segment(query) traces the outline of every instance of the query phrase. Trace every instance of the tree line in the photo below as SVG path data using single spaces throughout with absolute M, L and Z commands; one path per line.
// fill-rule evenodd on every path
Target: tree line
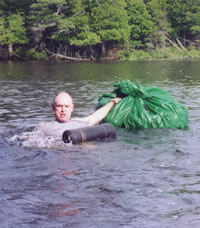
M 149 51 L 153 50 L 164 49 L 170 46 L 180 50 L 191 48 L 199 49 L 200 45 L 200 0 L 0 0 L 0 60 L 17 59 L 44 59 L 48 57 L 50 59 L 67 59 L 77 61 L 88 61 L 102 59 L 111 59 L 118 58 L 119 55 L 128 56 L 130 52 L 140 50 Z

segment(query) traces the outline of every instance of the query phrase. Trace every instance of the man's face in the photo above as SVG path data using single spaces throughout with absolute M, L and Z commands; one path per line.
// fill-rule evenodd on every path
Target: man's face
M 60 122 L 66 122 L 70 120 L 71 119 L 71 115 L 73 111 L 74 106 L 71 98 L 68 94 L 64 93 L 61 93 L 55 98 L 55 102 L 52 106 L 55 113 L 55 118 Z

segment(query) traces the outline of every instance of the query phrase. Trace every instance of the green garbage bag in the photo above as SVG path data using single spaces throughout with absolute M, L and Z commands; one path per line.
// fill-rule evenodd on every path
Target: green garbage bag
M 188 121 L 188 112 L 186 108 L 181 104 L 176 101 L 169 93 L 159 88 L 151 87 L 144 87 L 140 84 L 134 84 L 129 80 L 124 80 L 122 81 L 118 81 L 114 83 L 115 89 L 110 93 L 103 94 L 99 99 L 99 101 L 97 105 L 97 109 L 109 102 L 109 100 L 115 97 L 120 97 L 122 98 L 108 114 L 105 118 L 104 122 L 112 123 L 115 127 L 124 127 L 129 129 L 133 128 L 134 129 L 164 128 L 183 128 L 187 125 Z

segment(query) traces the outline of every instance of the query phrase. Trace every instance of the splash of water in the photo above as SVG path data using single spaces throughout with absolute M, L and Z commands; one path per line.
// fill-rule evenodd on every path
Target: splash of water
M 60 137 L 52 136 L 47 136 L 41 133 L 41 132 L 34 129 L 35 130 L 30 131 L 26 131 L 19 133 L 15 133 L 14 135 L 7 137 L 7 142 L 10 144 L 19 146 L 25 148 L 40 148 L 57 149 L 61 150 L 72 145 L 71 143 L 67 144 L 64 143 Z

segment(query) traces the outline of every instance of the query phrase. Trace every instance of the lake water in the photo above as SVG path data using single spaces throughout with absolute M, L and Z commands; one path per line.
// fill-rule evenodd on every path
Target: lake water
M 103 228 L 124 228 L 177 228 L 200 227 L 200 84 L 200 61 L 141 61 L 136 62 L 91 63 L 39 62 L 15 62 L 0 63 L 0 121 L 1 125 L 0 132 L 0 228 L 27 228 L 31 227 L 58 228 L 66 227 L 75 228 Z M 113 90 L 113 83 L 120 79 L 128 79 L 135 83 L 139 82 L 146 86 L 157 86 L 169 92 L 189 110 L 189 121 L 188 126 L 185 130 L 169 129 L 134 130 L 117 129 L 117 139 L 112 142 L 92 142 L 79 145 L 68 145 L 56 139 L 35 139 L 18 143 L 12 139 L 25 133 L 30 132 L 33 127 L 41 121 L 51 120 L 54 118 L 51 108 L 52 98 L 59 90 L 66 90 L 71 93 L 74 99 L 75 106 L 74 117 L 83 117 L 94 111 L 99 96 Z

